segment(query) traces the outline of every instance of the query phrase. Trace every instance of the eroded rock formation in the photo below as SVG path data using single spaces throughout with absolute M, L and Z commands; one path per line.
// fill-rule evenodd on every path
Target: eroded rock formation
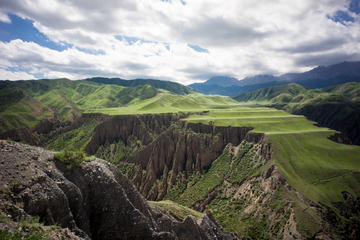
M 19 211 L 26 215 L 37 215 L 47 226 L 57 223 L 64 228 L 68 228 L 79 237 L 86 239 L 213 239 L 236 239 L 235 235 L 226 231 L 218 224 L 214 218 L 204 215 L 197 223 L 191 215 L 181 222 L 176 220 L 168 213 L 157 208 L 152 209 L 133 185 L 117 168 L 105 161 L 98 159 L 83 164 L 81 168 L 77 168 L 72 171 L 65 164 L 54 160 L 52 152 L 43 149 L 5 141 L 1 141 L 0 162 L 1 166 L 0 171 L 3 198 L 2 205 L 6 203 L 23 206 Z M 13 221 L 20 213 L 2 212 L 8 214 Z

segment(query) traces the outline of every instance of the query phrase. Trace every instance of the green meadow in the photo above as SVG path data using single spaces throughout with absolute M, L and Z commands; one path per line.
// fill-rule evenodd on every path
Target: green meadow
M 274 157 L 278 166 L 282 176 L 286 178 L 290 185 L 316 203 L 320 204 L 330 205 L 335 202 L 340 202 L 344 200 L 340 192 L 346 191 L 355 197 L 360 197 L 360 160 L 359 155 L 360 151 L 360 147 L 355 145 L 348 145 L 336 143 L 327 138 L 332 134 L 329 132 L 308 132 L 304 133 L 275 135 L 270 136 L 269 141 L 274 145 Z
M 303 116 L 297 115 L 292 115 L 282 110 L 277 110 L 272 108 L 256 107 L 249 108 L 248 106 L 243 107 L 241 106 L 237 106 L 232 110 L 215 110 L 211 111 L 206 115 L 192 115 L 183 121 L 196 123 L 199 122 L 205 124 L 209 124 L 209 122 L 213 122 L 217 126 L 234 126 L 238 127 L 245 126 L 254 128 L 253 132 L 260 132 L 268 135 L 273 134 L 284 134 L 310 132 L 329 132 L 334 133 L 335 131 L 325 128 L 319 128 L 313 124 L 317 124 L 308 120 Z

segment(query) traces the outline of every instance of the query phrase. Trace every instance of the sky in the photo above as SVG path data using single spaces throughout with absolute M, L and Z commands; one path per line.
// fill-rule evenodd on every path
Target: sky
M 74 80 L 95 77 L 117 77 L 125 79 L 148 78 L 175 81 L 186 85 L 196 82 L 202 82 L 214 76 L 228 76 L 240 79 L 261 74 L 278 75 L 308 71 L 320 65 L 326 66 L 346 61 L 360 61 L 360 0 L 209 0 L 101 0 L 0 0 L 0 80 L 23 80 L 47 78 L 68 78 Z

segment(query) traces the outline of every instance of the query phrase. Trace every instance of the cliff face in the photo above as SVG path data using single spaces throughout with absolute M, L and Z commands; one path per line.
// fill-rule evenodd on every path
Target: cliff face
M 152 135 L 157 135 L 161 133 L 167 129 L 172 123 L 180 119 L 185 114 L 149 114 L 147 115 L 135 115 L 113 116 L 110 117 L 101 123 L 95 128 L 93 137 L 86 147 L 85 151 L 91 155 L 96 153 L 99 148 L 99 146 L 104 144 L 107 142 L 111 143 L 117 140 L 121 139 L 126 144 L 130 136 L 134 136 L 140 141 L 142 145 L 148 145 L 153 139 Z
M 158 192 L 160 187 L 154 186 L 155 182 L 163 176 L 162 190 L 161 195 L 165 196 L 167 192 L 167 184 L 165 177 L 170 177 L 170 188 L 178 183 L 178 174 L 185 172 L 184 178 L 188 178 L 192 172 L 199 172 L 203 169 L 208 169 L 211 165 L 221 154 L 226 145 L 230 143 L 237 145 L 244 140 L 256 141 L 260 139 L 259 134 L 249 133 L 252 128 L 246 127 L 240 127 L 236 128 L 230 127 L 217 127 L 210 125 L 185 123 L 183 122 L 165 131 L 145 148 L 127 159 L 126 162 L 139 164 L 146 170 L 144 175 L 141 179 L 137 179 L 135 183 L 142 195 L 147 196 L 149 200 L 162 199 Z
M 10 211 L 5 207 L 0 211 L 12 220 L 20 216 L 37 215 L 47 225 L 58 223 L 62 228 L 68 228 L 78 236 L 84 239 L 213 239 L 236 239 L 235 235 L 228 233 L 218 224 L 214 218 L 204 215 L 197 223 L 191 215 L 181 222 L 176 220 L 168 213 L 157 208 L 152 209 L 133 185 L 118 169 L 107 162 L 99 159 L 84 163 L 81 168 L 70 171 L 66 165 L 53 159 L 53 153 L 39 148 L 31 147 L 16 143 L 8 143 L 2 140 L 0 156 L 2 168 L 0 167 L 2 191 L 2 198 L 1 205 L 12 205 L 20 206 L 17 211 Z

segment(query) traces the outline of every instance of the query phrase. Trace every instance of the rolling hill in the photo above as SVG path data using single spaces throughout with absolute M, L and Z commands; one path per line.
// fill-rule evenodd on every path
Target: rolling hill
M 159 91 L 148 85 L 138 85 L 135 87 L 126 87 L 122 86 L 83 81 L 73 81 L 66 79 L 46 79 L 42 80 L 16 81 L 0 81 L 1 88 L 0 96 L 3 104 L 1 104 L 3 119 L 2 123 L 7 126 L 1 132 L 22 126 L 33 126 L 37 120 L 53 115 L 61 119 L 61 121 L 73 121 L 77 118 L 86 110 L 99 107 L 104 108 L 125 106 L 128 104 L 132 104 L 142 100 L 156 96 Z M 20 112 L 27 115 L 27 117 L 20 117 L 16 115 Z M 35 114 L 34 109 L 44 109 L 38 110 Z
M 191 88 L 175 82 L 149 79 L 144 79 L 126 80 L 118 78 L 108 78 L 94 77 L 96 78 L 91 78 L 85 79 L 86 81 L 99 83 L 104 84 L 109 84 L 128 87 L 135 87 L 141 85 L 148 85 L 158 89 L 163 89 L 168 91 L 174 94 L 184 95 L 194 93 L 194 90 Z

